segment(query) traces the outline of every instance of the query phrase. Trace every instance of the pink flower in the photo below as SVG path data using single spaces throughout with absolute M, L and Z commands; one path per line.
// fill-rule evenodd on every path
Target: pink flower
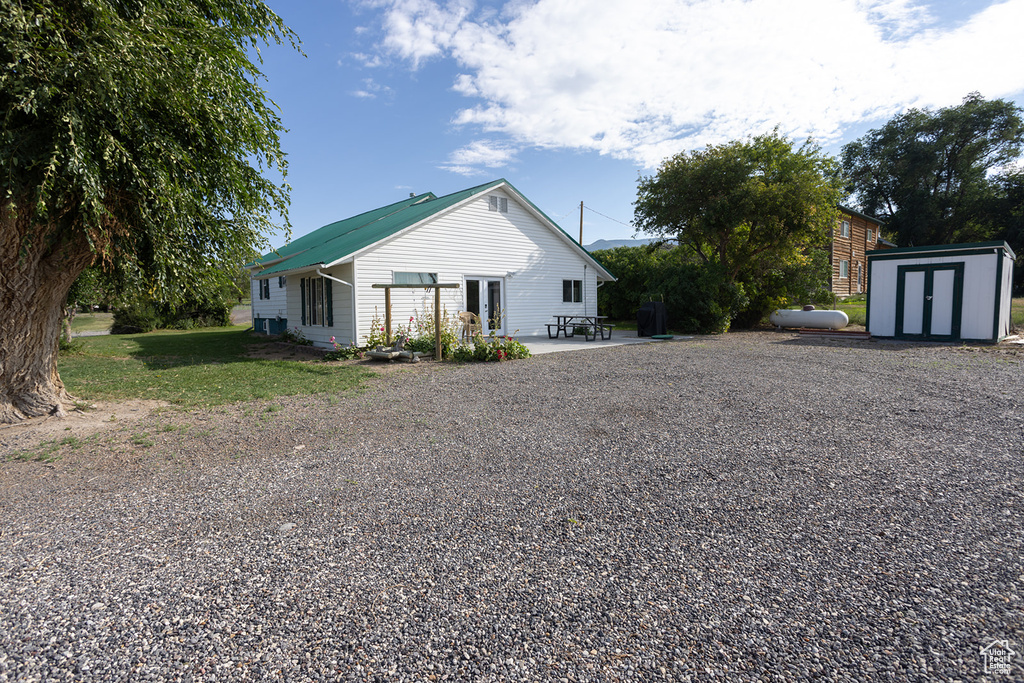
M 335 338 L 336 337 L 332 336 L 329 341 L 332 343 L 336 342 L 335 341 Z

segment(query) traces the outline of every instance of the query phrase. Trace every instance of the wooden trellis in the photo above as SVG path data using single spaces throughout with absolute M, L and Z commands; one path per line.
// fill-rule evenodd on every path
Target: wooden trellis
M 386 342 L 391 345 L 391 289 L 434 289 L 435 360 L 442 360 L 441 321 L 440 289 L 460 288 L 458 283 L 434 283 L 432 284 L 373 284 L 372 288 L 385 290 L 385 320 Z

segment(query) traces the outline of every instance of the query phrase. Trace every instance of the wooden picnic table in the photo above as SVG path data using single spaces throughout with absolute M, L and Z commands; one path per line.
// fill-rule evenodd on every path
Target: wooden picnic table
M 556 322 L 547 324 L 549 338 L 556 339 L 560 332 L 566 339 L 574 336 L 577 329 L 582 328 L 587 341 L 592 341 L 599 335 L 604 340 L 610 339 L 614 325 L 606 323 L 607 316 L 569 315 L 554 315 Z

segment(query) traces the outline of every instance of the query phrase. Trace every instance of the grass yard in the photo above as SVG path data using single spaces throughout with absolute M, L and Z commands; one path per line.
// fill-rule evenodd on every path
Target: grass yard
M 86 400 L 112 400 L 143 399 L 163 400 L 184 407 L 210 406 L 254 399 L 267 399 L 275 396 L 338 392 L 356 389 L 372 372 L 355 366 L 252 358 L 245 356 L 251 346 L 265 343 L 253 339 L 246 326 L 182 331 L 164 330 L 143 334 L 81 338 L 81 352 L 61 356 L 58 370 L 70 393 Z
M 109 330 L 112 323 L 113 313 L 95 312 L 97 313 L 80 313 L 76 314 L 71 326 L 72 334 L 80 334 L 84 332 L 97 332 Z

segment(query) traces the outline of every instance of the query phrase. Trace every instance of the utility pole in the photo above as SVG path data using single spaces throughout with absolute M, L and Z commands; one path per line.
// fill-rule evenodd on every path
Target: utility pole
M 582 200 L 580 206 L 579 236 L 579 244 L 582 248 L 583 244 L 583 209 L 584 205 Z

